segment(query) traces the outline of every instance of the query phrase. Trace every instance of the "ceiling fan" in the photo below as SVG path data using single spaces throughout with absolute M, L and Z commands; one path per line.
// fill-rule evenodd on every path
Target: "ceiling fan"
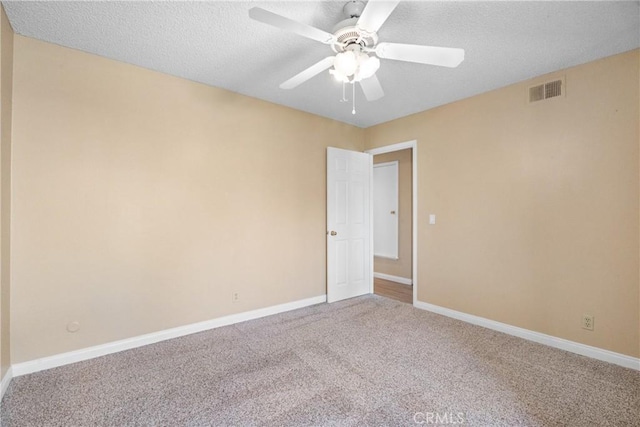
M 331 74 L 340 82 L 354 84 L 359 83 L 367 100 L 374 101 L 384 96 L 384 92 L 375 74 L 380 65 L 380 58 L 456 68 L 464 59 L 464 49 L 382 42 L 378 42 L 377 32 L 398 4 L 399 0 L 392 1 L 380 0 L 369 0 L 365 5 L 362 1 L 354 0 L 347 3 L 343 9 L 347 18 L 336 25 L 330 33 L 258 7 L 249 10 L 249 16 L 254 20 L 330 45 L 336 55 L 328 56 L 279 85 L 281 89 L 292 89 L 328 69 Z

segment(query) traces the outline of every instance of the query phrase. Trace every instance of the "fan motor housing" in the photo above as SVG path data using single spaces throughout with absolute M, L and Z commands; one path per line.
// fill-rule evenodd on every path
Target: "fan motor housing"
M 367 48 L 371 48 L 376 45 L 378 38 L 377 33 L 367 33 L 357 28 L 356 24 L 359 18 L 355 17 L 340 21 L 333 29 L 333 33 L 336 38 L 337 42 L 332 45 L 333 50 L 338 53 L 343 52 L 351 45 L 358 44 L 362 47 Z

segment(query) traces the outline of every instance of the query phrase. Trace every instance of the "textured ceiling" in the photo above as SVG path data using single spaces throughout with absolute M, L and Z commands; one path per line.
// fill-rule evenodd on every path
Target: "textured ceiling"
M 351 103 L 341 103 L 342 87 L 326 72 L 292 90 L 280 90 L 279 84 L 331 53 L 330 47 L 251 20 L 247 10 L 255 5 L 328 31 L 343 18 L 343 1 L 265 2 L 3 2 L 13 28 L 19 34 L 74 48 L 284 105 L 362 127 L 366 127 L 421 111 L 543 74 L 640 47 L 640 2 L 424 2 L 402 1 L 378 33 L 381 41 L 465 48 L 465 61 L 455 69 L 384 60 L 377 74 L 387 96 L 373 102 L 366 102 L 360 88 L 356 88 L 357 115 L 351 115 Z

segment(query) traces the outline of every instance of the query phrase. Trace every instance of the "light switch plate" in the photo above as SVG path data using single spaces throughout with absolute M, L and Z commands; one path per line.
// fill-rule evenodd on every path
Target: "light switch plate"
M 429 217 L 429 224 L 434 225 L 432 224 L 436 224 L 436 215 L 434 214 L 430 214 Z

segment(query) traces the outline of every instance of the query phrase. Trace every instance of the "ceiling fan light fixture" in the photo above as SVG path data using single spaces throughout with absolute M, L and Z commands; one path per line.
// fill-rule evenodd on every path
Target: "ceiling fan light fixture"
M 330 70 L 330 74 L 334 76 L 337 81 L 346 83 L 360 81 L 374 75 L 380 66 L 380 62 L 378 58 L 374 56 L 370 56 L 363 52 L 355 50 L 350 50 L 336 54 L 334 62 L 334 68 Z
M 373 56 L 369 56 L 365 54 L 359 58 L 361 58 L 359 65 L 358 72 L 358 76 L 360 80 L 368 78 L 374 75 L 380 66 L 380 61 L 377 57 Z
M 349 78 L 345 75 L 339 72 L 338 70 L 334 69 L 330 69 L 329 72 L 338 82 L 347 83 L 349 82 Z
M 341 75 L 348 77 L 352 75 L 357 71 L 358 65 L 358 59 L 353 51 L 346 51 L 337 54 L 335 58 L 334 65 L 335 70 Z

